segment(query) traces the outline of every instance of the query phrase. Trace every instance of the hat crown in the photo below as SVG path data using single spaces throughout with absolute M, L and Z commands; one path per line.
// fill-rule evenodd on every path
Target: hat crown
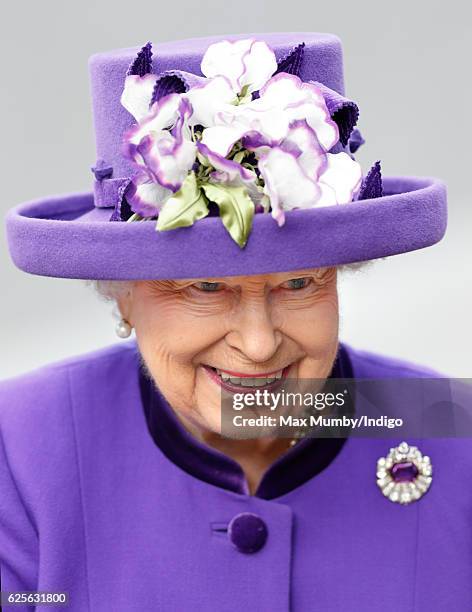
M 173 41 L 153 44 L 153 73 L 157 74 L 170 70 L 182 70 L 202 76 L 200 66 L 203 55 L 210 45 L 221 40 L 235 40 L 247 38 L 255 38 L 266 42 L 273 50 L 278 60 L 290 53 L 300 42 L 305 44 L 304 53 L 299 75 L 303 81 L 317 81 L 340 93 L 344 93 L 342 48 L 340 39 L 333 34 L 299 32 L 297 33 L 271 33 L 216 36 Z M 120 100 L 127 71 L 139 52 L 141 47 L 134 47 L 95 54 L 89 59 L 89 64 L 97 156 L 101 163 L 112 169 L 113 178 L 126 177 L 133 173 L 129 162 L 122 154 L 123 135 L 134 122 L 133 118 L 121 105 Z

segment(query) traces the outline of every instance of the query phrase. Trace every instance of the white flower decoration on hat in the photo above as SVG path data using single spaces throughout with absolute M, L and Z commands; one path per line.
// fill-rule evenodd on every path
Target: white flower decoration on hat
M 272 50 L 265 42 L 252 39 L 245 39 L 232 42 L 226 40 L 210 45 L 203 57 L 201 64 L 201 71 L 208 78 L 223 76 L 228 80 L 234 92 L 238 94 L 242 92 L 251 93 L 259 89 L 267 82 L 277 69 L 277 61 Z
M 202 59 L 201 68 L 204 78 L 192 75 L 195 82 L 182 93 L 171 93 L 153 102 L 158 76 L 150 74 L 127 76 L 121 102 L 138 122 L 125 135 L 124 151 L 137 171 L 125 196 L 135 214 L 132 219 L 157 218 L 156 228 L 161 231 L 190 225 L 209 214 L 209 201 L 218 206 L 223 223 L 234 240 L 243 248 L 250 234 L 254 212 L 269 212 L 281 227 L 284 223 L 286 210 L 346 204 L 355 198 L 360 187 L 362 176 L 360 165 L 344 152 L 330 153 L 339 140 L 339 131 L 328 110 L 320 87 L 313 83 L 305 83 L 296 75 L 277 71 L 277 61 L 274 53 L 265 42 L 251 39 L 232 41 L 221 41 L 209 46 Z
M 128 193 L 129 200 L 143 216 L 155 216 L 168 199 L 181 188 L 196 159 L 197 147 L 191 136 L 187 120 L 193 111 L 188 101 L 176 94 L 171 94 L 153 106 L 151 110 L 142 121 L 128 131 L 125 138 L 125 154 L 135 165 L 138 170 Z

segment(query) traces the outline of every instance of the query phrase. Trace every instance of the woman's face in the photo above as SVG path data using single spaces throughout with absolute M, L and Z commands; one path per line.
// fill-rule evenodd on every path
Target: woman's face
M 203 430 L 220 432 L 221 390 L 229 385 L 246 386 L 264 384 L 282 374 L 292 378 L 324 378 L 329 375 L 336 355 L 338 340 L 338 304 L 335 267 L 275 274 L 168 281 L 137 281 L 132 284 L 129 294 L 119 300 L 121 313 L 135 329 L 139 349 L 150 373 L 173 409 L 184 419 Z

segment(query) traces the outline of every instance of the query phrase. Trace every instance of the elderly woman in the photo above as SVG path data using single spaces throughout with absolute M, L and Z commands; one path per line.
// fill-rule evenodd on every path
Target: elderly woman
M 320 428 L 270 428 L 239 436 L 226 429 L 227 398 L 241 397 L 255 417 L 263 412 L 247 402 L 248 397 L 274 398 L 289 382 L 313 384 L 318 390 L 354 381 L 342 406 L 330 404 L 328 415 L 366 415 L 421 416 L 427 386 L 397 386 L 393 398 L 382 385 L 362 387 L 362 381 L 420 381 L 439 376 L 426 368 L 357 350 L 338 341 L 337 273 L 344 266 L 432 245 L 443 237 L 446 219 L 445 189 L 438 180 L 414 178 L 382 179 L 378 162 L 363 176 L 353 154 L 361 143 L 355 103 L 343 97 L 341 46 L 335 36 L 305 33 L 264 35 L 251 39 L 199 39 L 162 44 L 152 58 L 152 46 L 95 55 L 90 62 L 98 156 L 93 194 L 49 198 L 15 207 L 7 218 L 9 245 L 15 264 L 29 273 L 94 280 L 100 293 L 116 301 L 120 316 L 116 334 L 127 341 L 52 364 L 0 384 L 0 559 L 4 607 L 20 601 L 27 610 L 66 598 L 69 610 L 364 611 L 470 609 L 472 576 L 472 492 L 462 481 L 472 468 L 469 444 L 458 439 L 421 437 L 419 428 L 361 437 L 348 434 L 313 435 Z

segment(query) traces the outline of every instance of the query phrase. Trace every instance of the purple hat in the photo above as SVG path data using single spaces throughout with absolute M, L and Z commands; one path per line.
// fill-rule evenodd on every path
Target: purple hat
M 379 161 L 364 173 L 353 156 L 364 141 L 356 126 L 359 112 L 356 104 L 344 96 L 341 42 L 334 35 L 311 33 L 280 33 L 190 39 L 98 54 L 89 59 L 97 150 L 93 193 L 49 197 L 17 206 L 7 214 L 7 236 L 12 259 L 20 269 L 35 274 L 60 277 L 110 280 L 213 277 L 276 272 L 352 263 L 419 249 L 437 243 L 445 233 L 447 217 L 445 185 L 433 178 L 382 177 Z

